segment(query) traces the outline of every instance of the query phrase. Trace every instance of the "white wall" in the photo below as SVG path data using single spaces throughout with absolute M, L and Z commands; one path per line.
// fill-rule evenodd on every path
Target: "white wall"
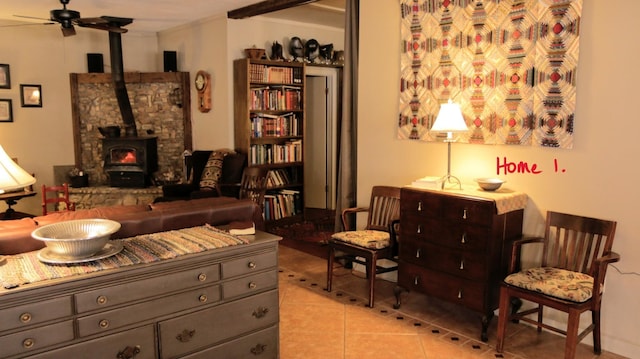
M 19 26 L 0 28 L 0 63 L 10 64 L 11 89 L 0 89 L 0 99 L 12 99 L 14 123 L 0 123 L 0 143 L 11 157 L 17 157 L 20 165 L 28 171 L 35 173 L 37 180 L 36 186 L 53 183 L 53 165 L 74 165 L 74 154 L 69 81 L 69 73 L 78 73 L 87 72 L 86 53 L 103 53 L 106 73 L 110 71 L 108 34 L 104 31 L 77 28 L 77 36 L 63 37 L 58 26 Z M 130 33 L 122 35 L 125 71 L 159 71 L 155 35 L 135 35 Z M 42 84 L 43 108 L 20 108 L 20 84 Z M 37 214 L 41 212 L 41 200 L 39 196 L 21 199 L 14 208 L 19 211 Z M 0 211 L 4 211 L 4 202 L 0 207 Z
M 637 84 L 640 79 L 640 70 L 636 64 L 640 53 L 640 43 L 630 40 L 640 32 L 635 25 L 640 2 L 629 0 L 585 1 L 583 5 L 574 148 L 569 150 L 530 147 L 454 144 L 452 150 L 452 173 L 468 184 L 473 178 L 488 175 L 496 176 L 496 158 L 506 156 L 509 161 L 535 163 L 545 171 L 540 174 L 502 174 L 508 188 L 526 192 L 530 198 L 525 214 L 525 233 L 541 234 L 543 217 L 547 209 L 616 220 L 618 224 L 614 250 L 621 254 L 622 260 L 615 265 L 623 272 L 640 272 L 640 252 L 636 238 L 640 230 L 640 222 L 636 217 L 640 191 L 636 183 L 640 173 L 636 157 L 640 152 L 640 122 L 636 113 Z M 398 0 L 361 0 L 361 45 L 359 74 L 358 177 L 358 204 L 367 204 L 371 187 L 375 184 L 404 185 L 424 175 L 445 175 L 447 165 L 447 146 L 442 143 L 421 143 L 396 139 L 399 82 L 400 14 Z M 640 337 L 637 325 L 640 320 L 640 312 L 637 299 L 640 295 L 640 279 L 637 274 L 622 274 L 611 268 L 608 273 L 602 312 L 603 347 L 609 351 L 633 357 L 640 353 Z M 567 169 L 564 173 L 554 171 L 554 160 L 558 161 L 560 169 Z M 591 319 L 583 315 L 583 324 Z

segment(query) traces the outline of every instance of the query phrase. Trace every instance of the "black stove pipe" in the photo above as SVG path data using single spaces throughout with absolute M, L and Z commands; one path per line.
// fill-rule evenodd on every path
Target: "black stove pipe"
M 138 137 L 137 129 L 124 79 L 122 42 L 121 33 L 112 31 L 109 31 L 110 58 L 112 71 L 112 76 L 115 93 L 123 120 L 125 137 Z

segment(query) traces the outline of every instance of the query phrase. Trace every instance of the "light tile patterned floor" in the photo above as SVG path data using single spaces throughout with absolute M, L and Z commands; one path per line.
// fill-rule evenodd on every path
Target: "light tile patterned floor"
M 543 358 L 548 359 L 563 358 L 564 338 L 547 332 L 539 334 L 534 329 L 521 324 L 510 324 L 505 345 L 505 353 L 499 354 L 495 352 L 495 335 L 497 318 L 493 318 L 489 331 L 489 341 L 485 343 L 479 340 L 480 328 L 480 316 L 462 308 L 415 293 L 403 294 L 401 309 L 392 309 L 396 299 L 393 294 L 394 283 L 379 279 L 376 283 L 375 309 L 366 307 L 367 295 L 366 281 L 360 273 L 341 268 L 335 270 L 334 289 L 330 293 L 326 291 L 326 260 L 282 245 L 279 257 L 280 277 L 280 359 L 287 359 L 455 359 L 478 358 L 533 359 Z M 580 343 L 576 359 L 624 359 L 612 353 L 594 354 L 590 345 Z

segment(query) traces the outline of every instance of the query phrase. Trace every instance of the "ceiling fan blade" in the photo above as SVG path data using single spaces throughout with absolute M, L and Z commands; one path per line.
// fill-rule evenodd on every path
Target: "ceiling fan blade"
M 45 25 L 53 25 L 56 23 L 52 22 L 48 22 L 44 23 L 30 23 L 14 24 L 0 25 L 0 27 L 16 27 L 25 26 L 29 26 L 38 25 L 36 26 Z
M 91 28 L 101 30 L 118 33 L 125 33 L 128 31 L 127 29 L 114 26 L 110 26 L 109 24 L 104 23 L 96 24 L 82 23 L 78 23 L 78 26 L 83 27 Z
M 29 16 L 17 15 L 12 15 L 15 17 L 31 19 L 41 20 L 46 21 L 51 21 L 51 19 L 36 17 Z

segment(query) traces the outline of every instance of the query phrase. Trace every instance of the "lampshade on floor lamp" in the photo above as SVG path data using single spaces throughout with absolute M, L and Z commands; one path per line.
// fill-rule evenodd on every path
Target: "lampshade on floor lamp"
M 36 179 L 14 162 L 6 153 L 0 144 L 0 194 L 13 191 L 18 190 L 36 183 Z
M 450 98 L 448 102 L 441 104 L 440 110 L 436 119 L 430 131 L 433 132 L 447 132 L 447 137 L 445 141 L 448 145 L 448 158 L 447 175 L 443 176 L 442 181 L 442 188 L 444 188 L 446 183 L 457 183 L 460 190 L 461 188 L 461 181 L 456 177 L 451 175 L 451 143 L 456 141 L 452 134 L 469 131 L 466 124 L 459 105 L 452 102 Z

